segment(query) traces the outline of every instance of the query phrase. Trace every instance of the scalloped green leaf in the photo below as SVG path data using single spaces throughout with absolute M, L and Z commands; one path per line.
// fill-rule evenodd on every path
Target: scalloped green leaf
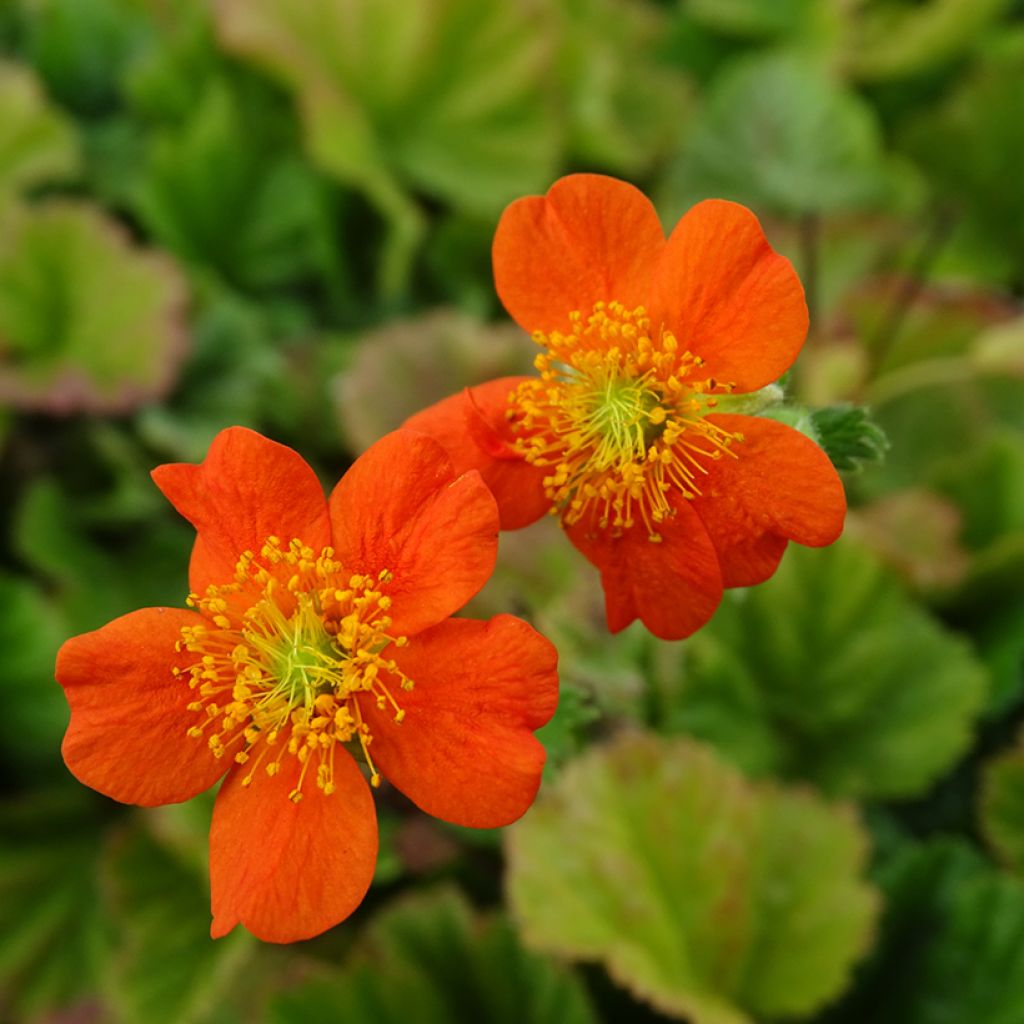
M 641 734 L 629 734 L 570 763 L 555 784 L 546 788 L 526 818 L 506 832 L 509 900 L 527 942 L 538 949 L 577 959 L 602 961 L 614 978 L 663 1011 L 702 1024 L 745 1024 L 768 1017 L 806 1015 L 839 992 L 868 940 L 876 909 L 876 894 L 861 877 L 866 851 L 866 837 L 849 808 L 830 807 L 808 792 L 749 782 L 709 749 L 687 740 L 664 740 Z
M 463 896 L 450 888 L 411 896 L 378 914 L 357 942 L 354 953 L 343 971 L 327 974 L 275 999 L 269 1012 L 269 1024 L 303 1024 L 311 1020 L 372 1021 L 376 1024 L 406 1024 L 413 1013 L 417 1024 L 520 1024 L 593 1024 L 596 1020 L 581 982 L 567 969 L 523 948 L 506 917 L 494 915 L 483 917 L 474 913 Z
M 771 54 L 734 61 L 714 82 L 663 187 L 664 213 L 675 214 L 708 195 L 738 200 L 759 210 L 793 216 L 832 213 L 877 206 L 887 197 L 890 183 L 879 130 L 871 107 L 812 62 L 792 54 Z
M 685 673 L 674 710 L 665 723 L 710 741 L 749 772 L 811 781 L 831 795 L 896 798 L 919 794 L 966 750 L 986 693 L 987 673 L 967 643 L 915 604 L 867 549 L 846 540 L 823 551 L 791 546 L 774 578 L 752 590 L 729 593 L 712 622 L 688 643 Z
M 31 792 L 20 799 L 0 802 L 0 1020 L 27 1021 L 56 1018 L 52 1014 L 82 1002 L 95 988 L 98 967 L 106 951 L 96 883 L 96 865 L 102 836 L 95 823 L 95 801 L 90 793 L 78 788 Z
M 466 210 L 493 214 L 517 195 L 546 189 L 556 169 L 559 135 L 548 86 L 551 43 L 541 8 L 526 4 L 483 5 L 473 0 L 431 0 L 410 6 L 405 0 L 385 0 L 371 4 L 332 0 L 313 5 L 280 0 L 225 0 L 216 10 L 222 45 L 265 66 L 296 93 L 304 120 L 310 155 L 328 172 L 363 192 L 389 222 L 391 233 L 381 284 L 392 293 L 407 286 L 411 256 L 423 233 L 423 214 L 409 193 L 418 190 Z
M 987 841 L 1006 865 L 1019 875 L 1024 875 L 1024 744 L 988 761 L 983 768 L 980 797 L 980 825 Z
M 252 1019 L 252 1004 L 258 988 L 253 984 L 258 943 L 240 928 L 220 941 L 211 940 L 209 894 L 205 876 L 138 829 L 116 836 L 100 866 L 109 916 L 118 940 L 105 964 L 108 1009 L 118 1024 L 239 1024 Z
M 176 267 L 161 254 L 137 248 L 118 225 L 90 207 L 56 201 L 6 218 L 0 237 L 0 399 L 16 406 L 66 413 L 74 410 L 125 411 L 164 393 L 171 383 L 184 348 L 184 283 Z
M 858 973 L 856 988 L 831 1012 L 824 1015 L 820 1024 L 996 1024 L 1018 1024 L 1024 1002 L 1024 884 L 994 869 L 963 841 L 940 840 L 902 850 L 879 874 L 887 906 L 874 954 Z
M 67 178 L 78 170 L 78 153 L 73 124 L 48 103 L 39 82 L 29 69 L 0 60 L 0 210 L 4 203 L 24 190 L 51 180 Z

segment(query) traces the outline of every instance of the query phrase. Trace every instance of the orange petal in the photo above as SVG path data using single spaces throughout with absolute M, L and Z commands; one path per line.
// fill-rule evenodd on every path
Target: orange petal
M 793 363 L 807 336 L 808 314 L 802 286 L 790 262 L 772 250 L 754 213 L 737 203 L 708 199 L 689 210 L 672 232 L 653 279 L 650 302 L 652 315 L 675 334 L 680 344 L 705 360 L 707 374 L 722 382 L 734 384 L 738 392 L 753 391 L 778 379 Z
M 727 431 L 743 434 L 745 440 L 732 448 L 738 457 L 716 460 L 702 489 L 703 496 L 694 499 L 693 506 L 707 529 L 718 552 L 726 587 L 758 584 L 772 575 L 789 539 L 810 546 L 830 545 L 842 532 L 847 504 L 841 480 L 824 450 L 798 431 L 770 418 L 720 414 L 707 418 Z
M 550 719 L 557 705 L 557 655 L 554 646 L 524 622 L 505 614 L 486 622 L 452 618 L 415 638 L 394 656 L 401 669 L 415 684 L 410 692 L 393 685 L 393 695 L 406 714 L 401 724 L 395 723 L 392 711 L 379 711 L 372 701 L 361 699 L 361 708 L 373 735 L 370 752 L 383 775 L 427 813 L 459 825 L 482 828 L 503 826 L 519 818 L 530 807 L 539 786 L 546 751 L 532 733 Z
M 497 501 L 503 531 L 518 529 L 534 522 L 546 512 L 550 504 L 544 493 L 542 481 L 546 471 L 530 465 L 510 447 L 514 440 L 506 416 L 509 395 L 525 377 L 504 377 L 466 390 L 424 409 L 406 421 L 404 426 L 428 434 L 445 447 L 457 472 L 477 469 Z
M 336 554 L 347 570 L 376 577 L 385 569 L 395 577 L 386 590 L 391 599 L 392 634 L 413 634 L 445 619 L 477 593 L 491 575 L 496 557 L 499 522 L 494 499 L 476 471 L 457 476 L 443 445 L 422 433 L 399 429 L 376 442 L 352 466 L 333 491 L 329 501 Z
M 516 200 L 503 212 L 492 247 L 496 290 L 509 313 L 526 331 L 568 331 L 571 311 L 590 312 L 595 302 L 617 300 L 631 308 L 648 304 L 653 273 L 665 244 L 664 232 L 652 204 L 638 189 L 618 179 L 592 174 L 576 174 L 558 180 L 544 197 L 532 196 Z
M 300 804 L 288 799 L 298 782 L 300 766 L 296 757 L 284 757 L 279 773 L 272 777 L 259 770 L 249 788 L 240 784 L 248 769 L 238 765 L 225 780 L 215 803 L 210 836 L 210 874 L 213 918 L 211 937 L 223 937 L 238 923 L 263 941 L 283 943 L 308 939 L 341 922 L 357 908 L 372 882 L 378 847 L 375 805 L 359 767 L 344 749 L 336 749 L 334 764 L 336 791 L 328 796 L 315 787 L 313 768 L 307 774 Z
M 614 539 L 603 532 L 590 537 L 582 523 L 567 529 L 574 545 L 600 570 L 605 596 L 608 627 L 613 632 L 618 632 L 637 618 L 657 637 L 668 640 L 680 639 L 693 633 L 710 619 L 721 599 L 723 585 L 715 550 L 701 521 L 687 502 L 680 500 L 674 517 L 659 525 L 662 542 L 652 542 L 644 529 L 636 526 Z
M 238 558 L 246 550 L 258 551 L 268 537 L 276 534 L 285 544 L 297 537 L 317 551 L 330 543 L 330 527 L 324 492 L 314 472 L 297 452 L 244 427 L 231 427 L 216 436 L 203 463 L 197 465 L 181 463 L 161 466 L 152 471 L 153 480 L 178 511 L 197 528 L 198 536 L 190 567 L 190 587 L 201 594 L 209 584 L 229 582 L 233 577 Z
M 172 667 L 188 665 L 196 656 L 174 651 L 182 626 L 202 621 L 196 613 L 182 609 L 147 608 L 122 616 L 98 630 L 71 638 L 59 649 L 55 676 L 64 688 L 71 708 L 71 720 L 61 748 L 70 771 L 86 785 L 120 802 L 151 806 L 184 801 L 209 788 L 225 771 L 228 765 L 214 758 L 204 741 L 187 736 L 187 730 L 197 722 L 197 715 L 186 708 L 194 698 L 186 680 L 172 675 Z

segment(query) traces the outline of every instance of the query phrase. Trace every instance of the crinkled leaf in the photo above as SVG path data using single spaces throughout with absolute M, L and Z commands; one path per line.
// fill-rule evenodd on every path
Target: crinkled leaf
M 360 451 L 385 433 L 398 427 L 407 417 L 426 406 L 465 388 L 500 376 L 530 372 L 533 346 L 523 332 L 511 325 L 487 326 L 472 316 L 442 308 L 415 319 L 394 322 L 361 336 L 357 343 L 348 368 L 330 384 L 341 428 L 353 451 Z
M 678 159 L 671 170 L 662 196 L 667 213 L 678 214 L 694 202 L 709 195 L 737 200 L 764 212 L 776 212 L 789 216 L 830 213 L 876 205 L 886 197 L 888 182 L 879 133 L 871 108 L 811 62 L 790 54 L 773 54 L 734 62 L 713 84 Z
M 889 447 L 889 442 L 884 432 L 873 420 L 868 410 L 863 407 L 842 404 L 812 411 L 811 418 L 819 442 L 838 470 L 853 470 L 881 461 Z
M 535 947 L 574 958 L 602 961 L 615 978 L 664 1011 L 701 1024 L 738 1024 L 780 1015 L 805 1014 L 837 994 L 867 940 L 877 904 L 872 889 L 860 878 L 865 852 L 865 836 L 848 809 L 831 808 L 808 793 L 749 783 L 708 749 L 685 740 L 666 741 L 635 733 L 593 750 L 568 766 L 555 784 L 546 788 L 530 813 L 507 833 L 510 902 L 527 941 Z
M 38 791 L 0 805 L 0 1019 L 24 1021 L 53 1018 L 53 1013 L 89 998 L 95 989 L 97 968 L 105 950 L 96 887 L 96 867 L 101 835 L 95 825 L 95 802 L 85 790 L 77 788 L 69 790 Z
M 14 762 L 13 771 L 20 774 L 19 768 L 38 770 L 60 765 L 59 748 L 62 735 L 67 723 L 67 705 L 60 689 L 53 681 L 53 662 L 65 630 L 62 619 L 53 603 L 29 580 L 0 573 L 0 649 L 4 652 L 3 669 L 0 673 L 0 705 L 4 710 L 0 718 L 0 759 Z
M 523 949 L 507 919 L 497 916 L 481 919 L 453 889 L 412 896 L 377 915 L 363 935 L 345 969 L 304 985 L 274 1000 L 269 1017 L 270 1024 L 298 1024 L 327 1017 L 340 1021 L 371 1021 L 375 1024 L 406 1024 L 412 1014 L 418 1024 L 520 1024 L 590 1024 L 595 1018 L 580 982 L 566 969 Z
M 980 823 L 985 837 L 1004 863 L 1018 874 L 1024 874 L 1024 744 L 993 759 L 985 765 L 982 778 L 980 808 Z
M 1007 1024 L 1018 1024 L 1024 1000 L 1024 884 L 994 870 L 971 848 L 959 841 L 942 840 L 905 850 L 884 867 L 880 879 L 887 904 L 874 954 L 858 973 L 856 988 L 831 1012 L 825 1015 L 821 1024 Z
M 135 247 L 118 226 L 89 207 L 56 202 L 7 219 L 0 235 L 0 399 L 18 406 L 65 412 L 82 409 L 122 412 L 164 392 L 172 380 L 183 349 L 184 285 L 175 267 L 161 255 Z
M 251 1019 L 256 942 L 241 929 L 215 943 L 210 937 L 209 891 L 204 877 L 140 830 L 131 830 L 117 837 L 104 858 L 101 874 L 117 941 L 106 963 L 106 990 L 113 1019 L 120 1024 L 164 1024 L 240 1024 Z
M 48 103 L 35 76 L 26 68 L 0 61 L 0 206 L 23 190 L 50 180 L 64 178 L 76 173 L 78 163 L 77 149 L 73 125 Z
M 516 195 L 546 189 L 555 170 L 557 131 L 546 83 L 550 44 L 540 8 L 525 4 L 480 4 L 474 0 L 435 0 L 413 5 L 397 0 L 369 4 L 334 0 L 312 5 L 280 0 L 226 0 L 217 9 L 220 39 L 227 48 L 250 57 L 274 72 L 296 93 L 304 117 L 310 154 L 329 172 L 364 192 L 388 220 L 392 231 L 381 283 L 391 291 L 406 287 L 410 255 L 422 232 L 422 215 L 409 196 L 410 190 L 424 191 L 464 209 L 496 212 Z
M 864 797 L 904 797 L 920 793 L 966 749 L 986 692 L 986 672 L 965 641 L 947 630 L 907 596 L 867 549 L 845 540 L 823 551 L 792 545 L 773 579 L 752 590 L 729 593 L 712 622 L 688 643 L 686 669 L 674 710 L 667 723 L 710 741 L 750 772 L 811 780 L 829 794 Z

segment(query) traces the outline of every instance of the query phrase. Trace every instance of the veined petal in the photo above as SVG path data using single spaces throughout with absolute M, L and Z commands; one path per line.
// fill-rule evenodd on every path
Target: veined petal
M 734 384 L 738 392 L 750 392 L 777 380 L 792 364 L 805 341 L 809 319 L 802 286 L 790 262 L 771 248 L 754 213 L 737 203 L 709 199 L 691 208 L 673 229 L 654 275 L 649 299 L 652 317 L 674 333 L 680 344 L 705 360 L 707 373 L 719 381 Z
M 174 677 L 172 668 L 185 666 L 193 657 L 174 649 L 182 627 L 203 621 L 195 612 L 172 608 L 147 608 L 119 617 L 98 630 L 69 639 L 58 652 L 55 676 L 64 688 L 71 710 L 71 720 L 61 748 L 68 768 L 84 784 L 116 800 L 127 803 L 151 806 L 184 801 L 209 788 L 226 771 L 227 765 L 214 757 L 205 743 L 186 734 L 197 718 L 186 706 L 195 698 L 185 677 Z
M 427 813 L 457 824 L 474 827 L 498 827 L 516 820 L 530 807 L 539 786 L 546 751 L 532 733 L 551 719 L 557 705 L 557 655 L 554 646 L 523 621 L 503 614 L 487 622 L 452 618 L 419 635 L 394 656 L 402 672 L 415 683 L 411 690 L 393 689 L 405 714 L 402 723 L 395 723 L 393 712 L 379 710 L 371 700 L 360 702 L 373 737 L 371 753 L 381 773 Z
M 568 331 L 568 313 L 577 310 L 588 315 L 596 302 L 616 300 L 631 308 L 648 303 L 653 273 L 665 244 L 664 233 L 654 207 L 643 193 L 628 183 L 600 175 L 576 174 L 559 179 L 544 196 L 530 196 L 515 201 L 503 212 L 492 247 L 496 290 L 509 313 L 526 331 Z
M 839 475 L 822 449 L 799 431 L 772 419 L 718 413 L 707 418 L 728 432 L 743 434 L 744 440 L 735 445 L 736 458 L 723 458 L 708 466 L 709 473 L 700 496 L 692 502 L 717 549 L 726 586 L 747 586 L 771 577 L 789 539 L 810 546 L 823 546 L 834 542 L 842 532 L 846 508 L 845 494 Z
M 658 525 L 661 541 L 652 543 L 643 527 L 633 527 L 614 538 L 605 534 L 589 535 L 583 522 L 566 529 L 572 542 L 601 572 L 601 581 L 605 592 L 606 612 L 609 630 L 616 633 L 638 618 L 656 636 L 668 640 L 680 639 L 693 633 L 710 619 L 721 600 L 723 584 L 715 549 L 699 517 L 685 500 L 679 499 L 675 515 Z
M 375 577 L 385 569 L 394 575 L 387 587 L 394 634 L 412 634 L 440 622 L 463 605 L 480 590 L 492 572 L 496 558 L 499 523 L 496 502 L 476 471 L 457 475 L 442 444 L 420 432 L 401 429 L 385 436 L 359 457 L 334 490 L 329 500 L 335 552 L 347 570 Z
M 327 796 L 311 786 L 298 804 L 291 801 L 288 794 L 297 786 L 301 766 L 296 758 L 285 758 L 278 773 L 271 777 L 260 771 L 248 788 L 240 784 L 248 769 L 238 765 L 225 780 L 215 803 L 210 836 L 210 869 L 213 921 L 210 935 L 221 938 L 238 923 L 263 941 L 285 943 L 314 937 L 348 917 L 362 901 L 374 874 L 378 845 L 375 807 L 370 791 L 357 764 L 346 751 L 338 749 L 334 763 L 335 792 Z
M 168 464 L 153 469 L 152 478 L 174 507 L 197 528 L 198 535 L 190 567 L 190 587 L 197 593 L 203 593 L 209 584 L 231 581 L 239 558 L 246 549 L 258 552 L 268 536 L 277 535 L 285 545 L 296 537 L 316 551 L 330 542 L 330 525 L 324 492 L 312 468 L 295 451 L 243 427 L 231 427 L 216 435 L 203 464 Z
M 509 406 L 509 396 L 526 377 L 504 377 L 466 390 L 441 401 L 419 412 L 406 421 L 405 427 L 426 433 L 442 444 L 451 458 L 456 472 L 478 471 L 498 503 L 501 530 L 519 529 L 537 520 L 547 511 L 550 503 L 544 492 L 542 481 L 546 471 L 531 465 L 512 447 L 514 439 L 506 416 Z

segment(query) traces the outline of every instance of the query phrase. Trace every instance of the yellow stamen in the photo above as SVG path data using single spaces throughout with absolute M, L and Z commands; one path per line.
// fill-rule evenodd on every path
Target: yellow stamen
M 533 339 L 546 350 L 534 359 L 540 376 L 520 384 L 510 397 L 509 420 L 517 436 L 515 447 L 530 464 L 550 469 L 542 481 L 553 512 L 568 526 L 584 521 L 591 530 L 611 530 L 613 537 L 641 523 L 652 542 L 660 541 L 659 524 L 674 515 L 673 495 L 689 500 L 701 494 L 701 479 L 708 474 L 707 463 L 727 455 L 737 457 L 731 446 L 743 438 L 710 422 L 704 417 L 716 407 L 715 395 L 731 393 L 733 385 L 702 376 L 703 360 L 681 347 L 669 330 L 653 331 L 643 308 L 629 310 L 619 302 L 598 303 L 586 320 L 580 312 L 570 314 L 571 334 L 537 332 Z
M 194 663 L 175 672 L 199 697 L 187 706 L 202 717 L 187 733 L 205 740 L 216 758 L 229 754 L 235 763 L 249 766 L 241 784 L 251 786 L 261 766 L 269 777 L 278 774 L 284 757 L 295 757 L 301 766 L 298 781 L 288 798 L 297 803 L 303 798 L 306 777 L 313 762 L 316 788 L 327 796 L 335 791 L 334 754 L 337 743 L 359 742 L 374 787 L 381 779 L 368 750 L 373 737 L 357 700 L 364 693 L 380 709 L 390 710 L 395 723 L 406 717 L 391 689 L 410 690 L 414 684 L 386 654 L 391 645 L 404 646 L 407 637 L 391 634 L 390 598 L 382 589 L 394 580 L 386 569 L 376 578 L 346 574 L 330 547 L 316 553 L 296 538 L 285 547 L 277 537 L 269 537 L 258 555 L 248 551 L 239 558 L 233 582 L 208 588 L 204 595 L 189 595 L 189 602 L 207 621 L 184 628 L 175 649 L 197 655 Z

